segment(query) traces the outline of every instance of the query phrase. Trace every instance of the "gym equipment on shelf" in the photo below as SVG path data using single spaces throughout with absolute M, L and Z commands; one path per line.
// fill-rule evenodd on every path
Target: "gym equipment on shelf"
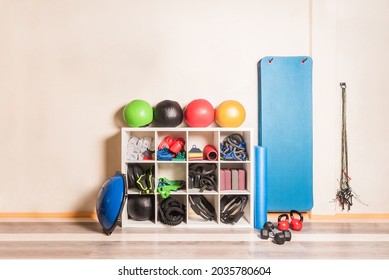
M 127 166 L 127 176 L 128 188 L 139 188 L 137 184 L 137 181 L 142 174 L 144 174 L 144 170 L 140 164 L 136 163 L 128 163 Z
M 151 106 L 147 101 L 138 99 L 135 99 L 128 103 L 123 110 L 123 116 L 124 120 L 128 126 L 133 127 L 143 127 L 148 125 L 152 122 L 153 118 L 153 110 Z
M 190 195 L 189 198 L 190 205 L 194 212 L 205 220 L 211 221 L 215 220 L 216 216 L 216 214 L 214 206 L 202 195 Z
M 185 160 L 186 154 L 184 148 L 185 144 L 185 140 L 181 137 L 175 138 L 171 136 L 167 136 L 163 138 L 161 142 L 158 146 L 157 157 L 158 160 Z
M 196 99 L 192 101 L 186 106 L 184 113 L 184 118 L 186 123 L 191 127 L 207 127 L 212 124 L 214 120 L 214 116 L 215 112 L 214 108 L 210 102 L 204 99 Z
M 224 195 L 221 200 L 220 203 L 220 218 L 223 223 L 228 224 L 233 224 L 237 223 L 244 214 L 244 210 L 246 206 L 248 201 L 248 197 L 244 195 Z
M 185 188 L 185 181 L 183 180 L 170 180 L 166 178 L 159 178 L 158 183 L 157 192 L 159 193 L 162 198 L 167 198 L 170 194 L 171 191 L 176 191 L 182 188 Z
M 174 198 L 186 206 L 183 216 L 185 222 L 178 226 L 190 229 L 203 228 L 210 228 L 223 230 L 227 228 L 253 228 L 254 222 L 254 210 L 256 190 L 254 180 L 256 173 L 254 169 L 254 130 L 248 127 L 232 128 L 223 128 L 215 126 L 204 128 L 195 128 L 184 126 L 171 128 L 150 126 L 152 127 L 139 128 L 123 127 L 121 131 L 120 167 L 122 173 L 129 177 L 128 181 L 129 185 L 126 199 L 131 196 L 148 195 L 153 196 L 154 206 L 154 217 L 148 220 L 139 221 L 129 217 L 127 204 L 124 205 L 120 221 L 122 228 L 155 228 L 166 227 L 166 224 L 162 221 L 158 206 L 164 199 Z M 235 140 L 244 139 L 247 155 L 250 160 L 242 161 L 221 159 L 219 146 L 223 139 L 234 134 L 238 134 L 241 136 L 232 136 Z M 151 160 L 143 160 L 126 157 L 128 142 L 138 143 L 142 139 L 154 139 L 153 147 L 155 154 Z M 172 157 L 173 153 L 169 149 L 174 144 L 174 140 L 180 138 L 185 139 L 185 144 L 181 152 Z M 217 152 L 216 160 L 211 161 L 204 158 L 204 150 L 208 151 L 207 145 L 213 145 Z M 203 219 L 201 215 L 212 217 L 213 211 L 207 212 L 206 201 L 197 200 L 196 195 L 203 197 L 214 207 L 216 213 L 212 221 Z M 221 210 L 221 201 L 227 199 L 226 195 L 243 195 L 243 199 L 232 200 L 230 204 L 226 204 Z M 152 180 L 147 180 L 148 176 L 143 176 L 152 166 L 155 173 Z M 189 154 L 194 145 L 201 149 L 193 149 L 194 155 L 199 159 L 192 161 Z M 166 178 L 171 181 L 177 181 L 182 180 L 185 186 L 166 182 Z M 190 201 L 200 209 L 200 216 L 191 207 Z M 130 169 L 135 163 L 140 166 L 139 171 Z M 167 152 L 161 155 L 166 158 L 159 157 L 157 153 L 160 144 L 161 144 L 159 152 Z M 232 182 L 236 185 L 238 181 L 238 189 L 232 189 Z M 230 177 L 228 189 L 225 177 Z M 230 176 L 223 176 L 224 171 L 230 172 Z M 208 155 L 212 159 L 212 149 Z M 179 157 L 181 161 L 174 161 Z M 238 171 L 238 180 L 235 179 Z M 153 189 L 148 187 L 149 182 Z M 222 211 L 225 215 L 221 218 Z M 160 179 L 164 179 L 161 185 Z M 240 216 L 243 210 L 244 214 Z
M 130 161 L 145 160 L 151 160 L 153 159 L 154 149 L 154 139 L 150 137 L 136 137 L 134 136 L 129 139 L 127 143 L 126 158 L 126 159 Z
M 238 127 L 242 125 L 245 120 L 246 116 L 246 112 L 244 106 L 239 102 L 235 100 L 226 100 L 221 103 L 215 110 L 215 121 L 219 126 L 224 127 Z
M 222 142 L 220 144 L 220 156 L 221 160 L 242 161 L 244 161 L 248 160 L 248 156 L 246 148 L 246 143 L 244 140 L 243 136 L 238 133 L 234 133 L 224 138 Z
M 218 153 L 216 149 L 213 145 L 211 145 L 209 144 L 205 146 L 203 150 L 203 159 L 207 160 L 214 161 L 218 159 Z
M 171 196 L 169 196 L 169 197 L 161 201 L 158 205 L 159 220 L 163 223 L 167 225 L 173 226 L 177 226 L 178 225 L 185 220 L 186 206 L 177 199 Z
M 154 193 L 155 188 L 154 175 L 155 174 L 154 165 L 152 165 L 146 170 L 145 171 L 141 164 L 137 163 L 128 163 L 127 166 L 127 174 L 128 186 L 131 190 L 131 188 L 135 188 L 139 190 L 141 194 L 150 194 Z
M 164 100 L 160 102 L 154 107 L 154 119 L 153 121 L 157 127 L 176 127 L 180 125 L 182 123 L 183 119 L 183 110 L 177 101 L 168 100 Z
M 189 168 L 188 179 L 189 188 L 195 188 L 200 189 L 200 192 L 206 191 L 216 191 L 217 189 L 216 175 L 217 171 L 217 165 L 212 163 L 192 163 L 194 164 L 189 164 Z
M 130 195 L 127 199 L 127 211 L 129 218 L 139 221 L 151 220 L 154 216 L 154 196 L 150 195 Z
M 188 152 L 188 160 L 192 161 L 201 160 L 203 159 L 203 151 L 196 146 L 197 145 L 192 145 L 192 147 Z

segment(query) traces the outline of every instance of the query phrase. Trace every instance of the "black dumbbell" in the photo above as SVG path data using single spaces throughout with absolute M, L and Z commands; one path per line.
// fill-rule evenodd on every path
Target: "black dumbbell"
M 260 235 L 261 233 L 261 239 L 265 239 L 272 238 L 274 243 L 281 245 L 285 243 L 285 241 L 290 241 L 291 239 L 291 233 L 289 230 L 285 230 L 281 231 L 277 230 L 272 222 L 268 221 L 269 222 L 266 222 L 261 230 Z

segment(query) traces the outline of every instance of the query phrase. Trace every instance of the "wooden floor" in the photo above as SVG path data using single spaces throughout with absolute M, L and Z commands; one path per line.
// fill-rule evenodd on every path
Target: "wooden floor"
M 348 259 L 389 259 L 389 220 L 385 219 L 373 220 L 349 220 L 305 221 L 303 230 L 299 232 L 292 232 L 292 240 L 282 245 L 277 245 L 268 240 L 261 240 L 256 229 L 203 229 L 169 228 L 147 229 L 122 228 L 118 226 L 110 236 L 103 235 L 100 224 L 92 219 L 47 219 L 43 220 L 9 219 L 2 218 L 0 222 L 0 259 L 160 259 L 164 258 L 175 259 Z

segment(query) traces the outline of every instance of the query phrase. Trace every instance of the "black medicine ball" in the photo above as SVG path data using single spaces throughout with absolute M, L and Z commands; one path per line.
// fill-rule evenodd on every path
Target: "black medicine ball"
M 183 110 L 179 104 L 178 102 L 170 100 L 165 100 L 160 102 L 155 106 L 154 111 L 154 123 L 159 127 L 175 127 L 181 124 L 183 120 L 184 117 Z
M 127 206 L 127 210 L 129 218 L 140 221 L 151 220 L 154 216 L 154 204 L 153 197 L 149 195 L 132 195 L 128 197 Z

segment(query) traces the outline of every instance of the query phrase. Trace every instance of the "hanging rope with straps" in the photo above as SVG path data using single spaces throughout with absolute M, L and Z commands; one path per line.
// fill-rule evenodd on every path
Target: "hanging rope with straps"
M 342 82 L 340 86 L 342 90 L 342 130 L 341 161 L 341 168 L 340 173 L 339 188 L 337 192 L 335 201 L 338 201 L 343 210 L 347 207 L 348 212 L 353 204 L 353 199 L 354 195 L 359 202 L 359 196 L 354 194 L 350 186 L 350 182 L 351 178 L 349 177 L 348 170 L 348 151 L 347 140 L 346 117 L 346 83 Z
M 340 87 L 342 88 L 342 130 L 341 161 L 340 179 L 339 183 L 340 187 L 336 194 L 336 198 L 344 211 L 346 205 L 349 211 L 352 204 L 353 206 L 352 199 L 353 195 L 349 184 L 348 167 L 348 155 L 347 140 L 346 117 L 346 83 L 340 83 Z

